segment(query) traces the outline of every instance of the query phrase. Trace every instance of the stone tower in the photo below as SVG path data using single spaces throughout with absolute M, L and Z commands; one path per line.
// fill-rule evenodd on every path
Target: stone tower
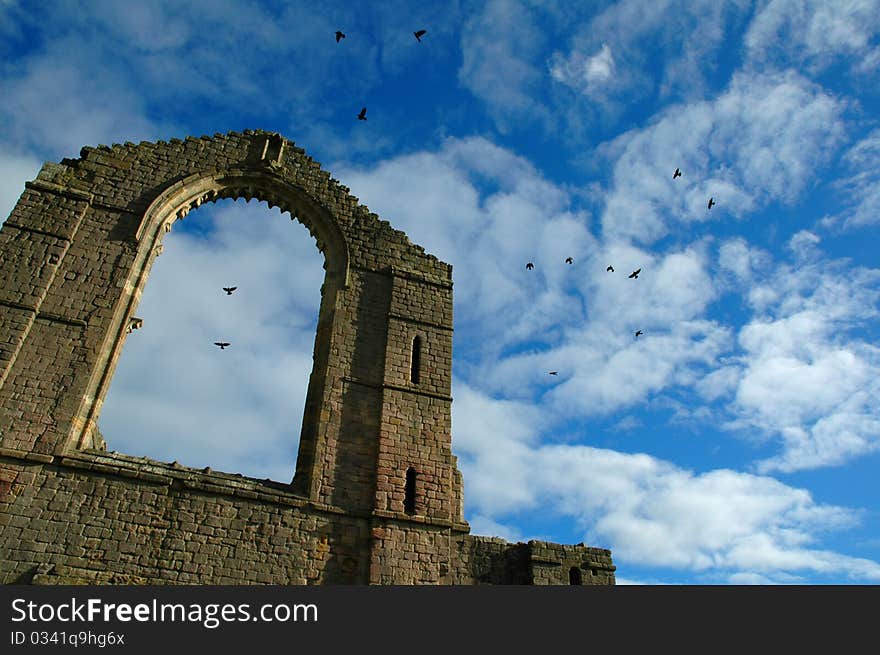
M 451 450 L 452 270 L 373 214 L 299 148 L 273 132 L 249 131 L 181 140 L 83 148 L 78 159 L 46 164 L 25 190 L 0 232 L 0 580 L 7 582 L 371 584 L 614 584 L 614 571 L 609 550 L 536 542 L 509 544 L 499 539 L 472 536 L 463 517 L 462 478 Z M 257 198 L 290 213 L 308 228 L 325 258 L 325 275 L 295 476 L 289 486 L 108 452 L 97 428 L 97 418 L 154 260 L 161 252 L 163 236 L 191 210 L 220 198 Z

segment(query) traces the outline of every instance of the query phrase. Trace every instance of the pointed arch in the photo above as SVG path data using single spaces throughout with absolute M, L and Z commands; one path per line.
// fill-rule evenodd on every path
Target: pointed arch
M 106 395 L 128 331 L 128 325 L 143 292 L 153 263 L 162 250 L 162 240 L 176 221 L 184 219 L 188 213 L 204 204 L 222 199 L 238 199 L 266 201 L 270 208 L 277 206 L 306 227 L 324 256 L 325 279 L 323 284 L 320 314 L 325 325 L 331 321 L 337 292 L 348 286 L 350 265 L 348 243 L 334 218 L 301 188 L 270 170 L 233 168 L 225 172 L 197 173 L 170 184 L 149 204 L 140 219 L 135 235 L 137 246 L 134 261 L 123 284 L 120 301 L 98 361 L 88 382 L 83 404 L 75 420 L 68 447 L 85 448 L 92 446 L 102 403 Z M 329 335 L 319 329 L 313 357 L 319 360 L 319 349 L 329 348 Z

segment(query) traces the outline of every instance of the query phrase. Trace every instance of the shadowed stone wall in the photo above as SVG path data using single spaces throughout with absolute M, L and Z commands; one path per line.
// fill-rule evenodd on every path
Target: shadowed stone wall
M 46 164 L 25 190 L 0 232 L 0 580 L 7 582 L 64 583 L 188 583 L 569 584 L 571 567 L 581 570 L 583 584 L 614 584 L 614 571 L 609 550 L 532 542 L 512 545 L 497 539 L 471 536 L 463 517 L 462 481 L 451 446 L 452 296 L 451 266 L 429 255 L 364 207 L 301 150 L 275 133 L 249 131 L 181 140 L 84 148 L 79 159 Z M 147 279 L 165 234 L 192 209 L 220 198 L 256 198 L 289 212 L 309 229 L 325 259 L 325 275 L 295 476 L 289 485 L 108 453 L 96 421 Z M 407 499 L 407 470 L 415 482 Z

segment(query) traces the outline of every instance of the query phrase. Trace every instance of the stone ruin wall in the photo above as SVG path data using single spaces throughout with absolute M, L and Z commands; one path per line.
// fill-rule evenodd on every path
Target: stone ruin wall
M 463 517 L 463 484 L 451 447 L 452 270 L 372 214 L 302 151 L 275 133 L 247 131 L 209 137 L 83 149 L 80 158 L 46 165 L 27 187 L 0 232 L 0 581 L 7 583 L 371 584 L 570 584 L 614 584 L 614 568 L 609 550 L 536 542 L 509 544 L 500 539 L 472 536 Z M 288 212 L 307 226 L 325 258 L 325 276 L 295 475 L 290 485 L 106 452 L 97 418 L 152 264 L 161 251 L 163 235 L 192 209 L 220 198 L 257 198 Z M 405 505 L 407 470 L 416 474 L 412 506 Z

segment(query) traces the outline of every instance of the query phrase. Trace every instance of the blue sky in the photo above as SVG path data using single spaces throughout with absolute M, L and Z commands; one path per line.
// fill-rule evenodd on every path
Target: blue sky
M 880 264 L 880 5 L 871 1 L 811 0 L 570 3 L 500 1 L 447 3 L 142 2 L 38 3 L 0 0 L 0 214 L 5 217 L 42 162 L 77 156 L 82 146 L 252 129 L 278 131 L 301 146 L 375 212 L 455 268 L 453 448 L 465 477 L 465 512 L 475 534 L 611 547 L 621 582 L 648 584 L 880 583 L 880 455 Z M 194 211 L 168 235 L 137 312 L 145 326 L 130 335 L 99 421 L 111 450 L 286 481 L 292 477 L 314 335 L 323 262 L 305 228 L 264 204 L 225 201 Z M 234 344 L 222 353 L 210 344 L 222 338 Z M 218 290 L 234 283 L 240 289 L 230 298 Z

